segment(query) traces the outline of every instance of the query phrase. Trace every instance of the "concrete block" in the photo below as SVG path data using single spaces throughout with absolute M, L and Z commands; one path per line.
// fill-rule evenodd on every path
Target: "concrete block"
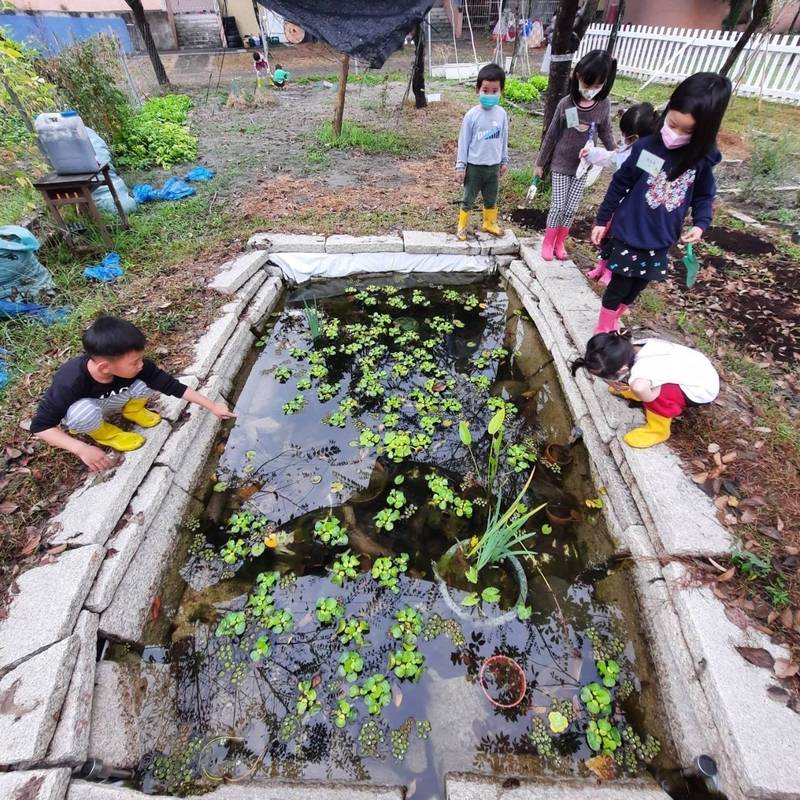
M 406 790 L 401 786 L 387 786 L 351 783 L 342 784 L 307 781 L 293 783 L 276 780 L 262 780 L 256 779 L 245 784 L 223 786 L 203 796 L 205 800 L 308 800 L 312 798 L 316 800 L 404 800 Z M 140 792 L 116 786 L 73 780 L 68 791 L 67 800 L 142 800 L 143 796 Z M 173 800 L 173 798 L 162 795 L 148 795 L 149 800 Z
M 60 641 L 36 655 L 3 676 L 0 682 L 0 695 L 3 699 L 3 712 L 0 716 L 0 766 L 30 765 L 40 762 L 45 756 L 57 724 L 58 716 L 66 694 L 80 647 L 80 639 L 76 634 Z
M 212 378 L 217 377 L 224 383 L 228 384 L 233 381 L 237 374 L 248 353 L 254 345 L 256 340 L 247 321 L 243 321 L 237 327 L 212 368 L 211 373 Z
M 540 336 L 547 350 L 551 351 L 555 344 L 554 335 L 549 325 L 542 314 L 536 299 L 527 286 L 522 283 L 515 273 L 508 271 L 507 274 L 509 284 L 519 297 L 526 311 L 530 317 Z
M 187 404 L 187 401 L 183 399 L 162 395 L 158 405 L 158 409 L 163 419 L 173 422 L 175 422 L 178 418 Z M 187 376 L 179 376 L 178 380 L 191 389 L 196 389 L 199 383 L 198 378 L 192 375 Z
M 256 274 L 267 260 L 269 254 L 261 250 L 256 250 L 242 254 L 234 259 L 223 264 L 216 275 L 209 284 L 209 288 L 228 295 L 233 294 Z
M 731 537 L 717 520 L 712 502 L 691 480 L 685 472 L 676 455 L 664 444 L 645 449 L 633 448 L 624 443 L 622 431 L 618 435 L 622 457 L 630 472 L 633 495 L 649 530 L 655 533 L 664 553 L 671 555 L 699 555 L 714 556 L 729 553 L 732 545 Z
M 6 800 L 64 800 L 70 780 L 70 770 L 66 768 L 60 769 L 20 771 L 0 774 L 0 796 Z
M 519 252 L 519 244 L 516 236 L 510 228 L 506 228 L 502 237 L 495 237 L 482 231 L 477 231 L 474 238 L 479 242 L 481 250 L 481 255 L 517 255 Z
M 209 411 L 196 405 L 191 405 L 184 413 L 185 420 L 174 430 L 156 459 L 157 464 L 168 466 L 175 473 L 174 482 L 187 492 L 192 491 L 197 478 L 202 470 L 211 447 L 222 421 Z M 214 402 L 220 398 L 220 387 L 225 380 L 219 376 L 214 376 L 199 391 Z
M 558 295 L 550 295 L 556 309 L 561 316 L 565 327 L 574 345 L 579 352 L 583 353 L 590 338 L 594 335 L 594 331 L 597 321 L 600 305 L 596 298 L 590 306 L 581 305 L 577 307 L 570 303 L 558 302 Z
M 583 399 L 588 409 L 597 430 L 603 441 L 607 444 L 614 438 L 616 431 L 610 427 L 602 411 L 593 388 L 593 383 L 600 382 L 605 386 L 604 382 L 597 380 L 591 380 L 585 371 L 580 370 L 574 377 L 568 372 L 569 379 L 575 384 L 576 389 Z M 570 362 L 577 355 L 577 350 L 574 355 L 570 358 Z
M 476 239 L 470 239 L 460 242 L 453 234 L 438 232 L 416 231 L 407 231 L 402 232 L 405 252 L 415 254 L 444 254 L 467 255 L 479 255 L 481 251 L 481 245 Z
M 642 407 L 632 407 L 627 400 L 611 394 L 606 383 L 600 379 L 590 380 L 588 374 L 582 371 L 581 378 L 578 382 L 579 388 L 586 398 L 597 404 L 599 412 L 611 430 L 626 432 L 632 428 L 644 424 L 644 413 Z
M 670 585 L 678 614 L 700 683 L 714 712 L 706 723 L 713 722 L 719 730 L 721 744 L 743 793 L 747 798 L 800 798 L 800 760 L 797 756 L 797 744 L 800 739 L 800 717 L 783 703 L 771 701 L 768 691 L 779 684 L 770 671 L 756 666 L 745 660 L 735 648 L 740 646 L 766 649 L 775 658 L 791 658 L 788 649 L 771 643 L 769 637 L 752 629 L 743 632 L 726 617 L 723 605 L 708 588 L 687 588 L 681 580 L 681 567 L 675 565 L 664 570 L 666 577 L 677 576 L 678 581 Z
M 515 255 L 509 255 L 498 255 L 495 259 L 496 264 L 498 268 L 508 267 L 515 259 Z
M 588 409 L 569 371 L 568 362 L 556 348 L 550 352 L 553 358 L 553 364 L 558 375 L 561 388 L 565 397 L 573 419 L 576 422 L 588 414 Z
M 320 235 L 299 235 L 272 233 L 257 233 L 248 240 L 248 249 L 254 249 L 280 253 L 296 252 L 311 253 L 325 253 L 325 237 Z
M 60 765 L 75 766 L 83 763 L 87 760 L 97 652 L 97 636 L 99 617 L 95 614 L 84 611 L 80 614 L 74 633 L 80 639 L 80 648 L 70 683 L 52 740 L 44 763 L 50 765 Z
M 134 556 L 118 587 L 111 603 L 101 616 L 99 630 L 106 637 L 123 641 L 141 642 L 149 619 L 153 600 L 166 594 L 165 577 L 170 572 L 178 573 L 174 566 L 181 562 L 186 552 L 186 545 L 177 541 L 177 535 L 189 502 L 189 495 L 177 485 L 173 483 L 143 541 Z
M 173 472 L 166 466 L 155 466 L 150 471 L 131 501 L 127 518 L 120 528 L 111 535 L 107 542 L 107 553 L 84 605 L 88 609 L 98 613 L 104 611 L 111 602 L 117 589 L 129 565 L 145 536 L 173 482 Z
M 140 756 L 138 726 L 139 712 L 143 701 L 145 686 L 133 664 L 102 661 L 97 664 L 94 685 L 94 699 L 91 717 L 91 729 L 88 748 L 89 757 L 100 759 L 106 765 L 123 769 L 130 769 L 137 766 Z
M 394 235 L 386 235 L 364 236 L 360 237 L 348 235 L 331 235 L 325 241 L 325 252 L 331 254 L 348 254 L 392 252 L 403 252 L 404 247 L 402 238 Z
M 506 789 L 503 776 L 494 777 L 465 773 L 449 773 L 445 778 L 445 800 L 524 800 L 668 800 L 669 796 L 651 781 L 627 781 L 601 782 L 595 779 L 582 780 L 562 777 L 541 777 L 531 780 L 521 779 L 518 786 Z
M 195 343 L 195 357 L 193 362 L 185 371 L 187 375 L 193 375 L 202 381 L 208 374 L 214 362 L 230 337 L 239 321 L 238 315 L 229 313 L 223 315 L 210 325 L 206 333 Z
M 7 609 L 7 616 L 0 627 L 0 671 L 15 667 L 29 657 L 63 639 L 72 633 L 81 608 L 103 559 L 104 550 L 101 546 L 91 545 L 61 553 L 53 563 L 36 567 L 20 575 L 15 581 L 18 591 L 12 598 Z
M 236 292 L 233 299 L 221 307 L 221 313 L 225 314 L 232 313 L 240 316 L 244 309 L 258 290 L 268 278 L 266 271 L 262 268 L 240 288 Z
M 266 316 L 270 313 L 277 303 L 283 291 L 283 280 L 279 277 L 270 277 L 258 291 L 246 313 L 244 320 L 252 327 L 259 325 Z
M 134 493 L 149 470 L 156 456 L 172 430 L 167 422 L 163 421 L 158 425 L 143 432 L 146 442 L 140 449 L 120 455 L 121 463 L 111 472 L 91 476 L 83 486 L 71 495 L 63 511 L 54 518 L 48 528 L 51 544 L 66 543 L 70 545 L 103 544 L 116 526 Z

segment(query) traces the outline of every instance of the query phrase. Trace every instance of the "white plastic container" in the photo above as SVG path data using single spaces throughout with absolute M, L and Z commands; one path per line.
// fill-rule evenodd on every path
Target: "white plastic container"
M 69 175 L 96 172 L 100 166 L 83 122 L 77 112 L 70 110 L 58 113 L 42 113 L 37 116 L 34 126 L 40 142 L 56 173 L 60 175 Z

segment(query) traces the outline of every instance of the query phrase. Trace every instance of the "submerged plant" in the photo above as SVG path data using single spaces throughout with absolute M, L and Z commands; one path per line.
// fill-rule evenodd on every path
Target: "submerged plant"
M 316 605 L 316 616 L 319 622 L 324 625 L 329 625 L 343 616 L 345 609 L 340 599 L 329 597 L 322 597 L 317 600 Z
M 331 570 L 331 580 L 335 585 L 342 586 L 348 579 L 354 579 L 358 576 L 359 558 L 353 554 L 348 550 L 338 556 L 332 565 Z
M 310 333 L 311 333 L 313 339 L 319 338 L 320 332 L 320 315 L 315 301 L 313 306 L 310 306 L 306 303 L 304 303 L 304 312 Z
M 340 655 L 337 674 L 342 677 L 348 682 L 352 683 L 357 680 L 364 667 L 364 662 L 362 657 L 355 651 L 346 651 Z
M 342 546 L 348 544 L 348 538 L 346 530 L 342 525 L 339 519 L 332 515 L 329 515 L 323 519 L 316 522 L 314 529 L 314 536 L 324 544 L 332 546 Z

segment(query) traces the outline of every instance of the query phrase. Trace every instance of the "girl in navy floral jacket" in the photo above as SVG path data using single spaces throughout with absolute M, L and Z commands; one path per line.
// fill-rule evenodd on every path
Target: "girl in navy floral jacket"
M 591 236 L 592 244 L 599 245 L 609 220 L 613 217 L 608 248 L 608 265 L 613 275 L 603 297 L 596 333 L 612 331 L 618 328 L 620 318 L 651 280 L 665 281 L 668 268 L 668 249 L 680 239 L 686 243 L 697 243 L 712 220 L 712 205 L 717 190 L 712 169 L 721 159 L 716 143 L 716 137 L 731 94 L 731 84 L 728 79 L 713 73 L 697 73 L 683 81 L 674 91 L 663 115 L 658 132 L 635 142 L 629 157 L 615 174 L 598 212 Z M 685 217 L 691 208 L 693 227 L 681 237 L 681 231 Z

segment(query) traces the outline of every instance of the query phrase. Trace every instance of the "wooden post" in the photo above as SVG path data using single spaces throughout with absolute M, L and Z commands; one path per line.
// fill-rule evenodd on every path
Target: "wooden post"
M 345 54 L 342 59 L 340 68 L 339 79 L 339 86 L 336 101 L 333 122 L 333 135 L 334 139 L 338 139 L 341 134 L 342 122 L 344 109 L 350 58 L 349 54 Z
M 414 38 L 416 49 L 413 75 L 412 80 L 412 88 L 415 98 L 415 106 L 417 109 L 427 107 L 427 101 L 425 89 L 425 77 L 424 73 L 425 55 L 425 45 L 423 36 L 422 25 L 418 24 L 414 30 Z
M 613 57 L 619 30 L 623 22 L 625 10 L 626 0 L 620 0 L 617 10 L 617 14 L 613 23 L 608 42 L 607 41 L 606 51 Z

